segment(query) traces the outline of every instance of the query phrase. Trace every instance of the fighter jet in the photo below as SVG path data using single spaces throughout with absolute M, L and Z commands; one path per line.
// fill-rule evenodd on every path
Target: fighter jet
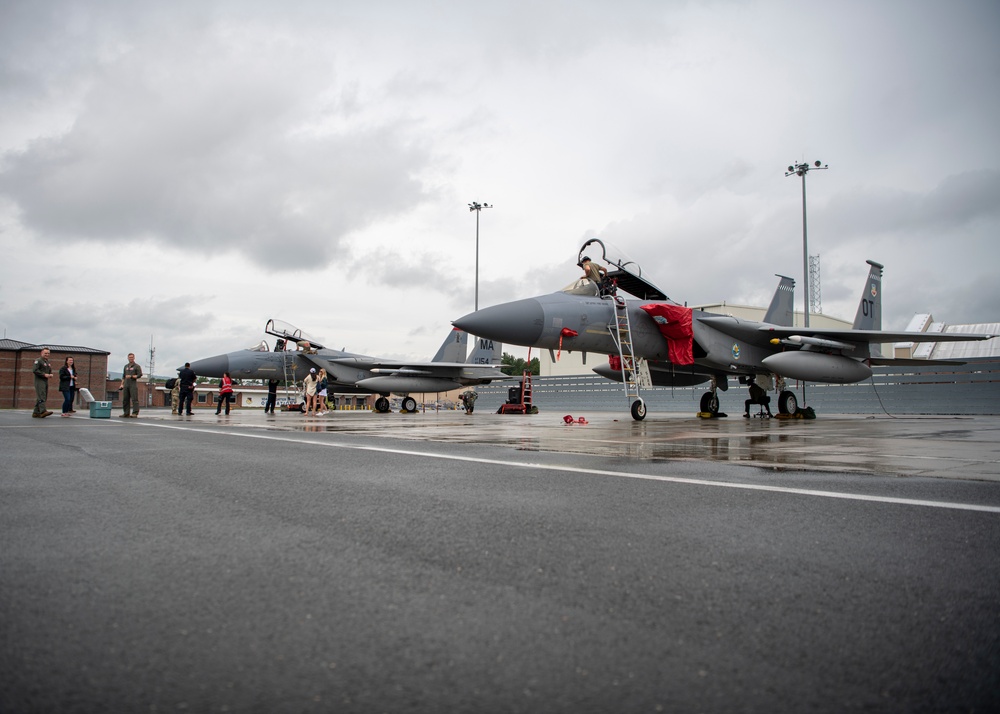
M 267 321 L 264 332 L 277 338 L 272 351 L 265 340 L 253 347 L 192 362 L 190 367 L 198 376 L 220 378 L 225 370 L 235 379 L 278 379 L 288 384 L 304 379 L 311 369 L 325 368 L 331 383 L 338 391 L 359 394 L 380 394 L 374 405 L 377 412 L 384 413 L 390 410 L 388 395 L 393 394 L 403 396 L 402 411 L 416 411 L 416 402 L 409 393 L 436 393 L 511 378 L 500 372 L 501 345 L 489 339 L 476 339 L 476 347 L 466 360 L 468 333 L 459 329 L 453 329 L 430 362 L 413 362 L 378 358 L 328 348 L 290 324 L 274 319 Z
M 453 321 L 456 327 L 491 339 L 524 346 L 607 354 L 620 374 L 634 419 L 642 420 L 647 412 L 639 390 L 653 384 L 684 386 L 710 381 L 710 389 L 701 397 L 701 412 L 719 415 L 718 390 L 727 391 L 730 376 L 743 382 L 776 383 L 779 413 L 797 413 L 799 401 L 793 391 L 786 388 L 785 379 L 831 383 L 861 382 L 872 374 L 871 365 L 904 363 L 882 358 L 877 345 L 890 342 L 965 341 L 991 339 L 995 334 L 886 332 L 881 330 L 881 265 L 872 263 L 853 329 L 802 327 L 755 321 L 688 308 L 669 299 L 664 292 L 644 277 L 635 263 L 609 253 L 601 239 L 591 239 L 580 248 L 579 264 L 584 263 L 585 253 L 599 251 L 605 264 L 611 267 L 603 286 L 583 278 L 558 292 L 484 308 Z M 627 300 L 622 291 L 639 299 Z

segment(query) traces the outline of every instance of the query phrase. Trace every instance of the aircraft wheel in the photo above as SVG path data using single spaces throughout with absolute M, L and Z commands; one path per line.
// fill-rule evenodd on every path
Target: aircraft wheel
M 643 420 L 646 415 L 646 407 L 643 400 L 640 398 L 633 402 L 631 406 L 631 414 L 634 420 L 639 421 Z
M 706 412 L 714 415 L 719 413 L 719 400 L 716 392 L 711 391 L 703 394 L 700 403 L 700 408 L 701 412 Z
M 375 409 L 377 413 L 386 413 L 390 411 L 390 405 L 389 400 L 385 397 L 378 397 L 375 402 Z
M 795 414 L 797 411 L 797 398 L 793 392 L 787 390 L 781 392 L 778 399 L 778 409 L 780 414 Z
M 402 403 L 402 407 L 403 411 L 408 412 L 416 412 L 416 404 L 415 400 L 411 397 L 408 396 L 403 399 Z

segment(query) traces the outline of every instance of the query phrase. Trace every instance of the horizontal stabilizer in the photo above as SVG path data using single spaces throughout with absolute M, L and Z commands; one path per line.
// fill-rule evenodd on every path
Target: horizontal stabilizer
M 959 366 L 967 364 L 967 361 L 953 360 L 921 359 L 907 358 L 872 358 L 868 360 L 871 366 L 898 366 L 902 367 L 923 366 Z
M 946 342 L 977 341 L 991 339 L 997 335 L 982 333 L 941 333 L 897 332 L 874 330 L 833 329 L 794 327 L 780 327 L 763 325 L 758 330 L 774 337 L 789 338 L 796 335 L 805 335 L 815 337 L 837 339 L 848 342 L 867 343 L 912 342 Z

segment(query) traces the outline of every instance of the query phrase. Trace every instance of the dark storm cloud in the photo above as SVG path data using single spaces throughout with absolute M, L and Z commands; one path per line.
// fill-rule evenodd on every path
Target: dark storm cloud
M 945 177 L 938 185 L 924 192 L 877 186 L 860 185 L 831 199 L 827 204 L 816 211 L 819 221 L 826 223 L 834 234 L 850 239 L 867 239 L 873 234 L 898 231 L 902 235 L 925 234 L 940 235 L 942 230 L 957 230 L 1000 216 L 1000 171 L 985 169 Z

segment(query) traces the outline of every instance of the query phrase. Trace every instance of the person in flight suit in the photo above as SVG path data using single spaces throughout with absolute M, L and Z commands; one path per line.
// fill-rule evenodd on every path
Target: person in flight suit
M 34 384 L 37 400 L 32 415 L 33 418 L 44 418 L 54 413 L 46 408 L 48 389 L 48 382 L 53 376 L 51 367 L 49 360 L 50 350 L 47 348 L 42 348 L 39 358 L 35 360 L 33 368 L 34 380 Z
M 134 353 L 128 353 L 128 362 L 123 369 L 122 385 L 118 388 L 122 393 L 123 414 L 119 415 L 123 418 L 137 418 L 139 413 L 138 384 L 138 379 L 143 376 L 141 366 L 136 363 Z

